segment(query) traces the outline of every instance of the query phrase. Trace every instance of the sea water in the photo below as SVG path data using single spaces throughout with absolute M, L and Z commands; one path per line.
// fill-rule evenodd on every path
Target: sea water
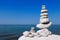
M 18 40 L 19 37 L 23 35 L 21 34 L 25 31 L 30 31 L 31 27 L 35 27 L 36 32 L 38 30 L 40 30 L 35 26 L 37 25 L 0 25 L 0 40 Z M 49 28 L 50 32 L 51 30 L 53 34 L 55 34 L 60 35 L 60 25 L 53 25 Z

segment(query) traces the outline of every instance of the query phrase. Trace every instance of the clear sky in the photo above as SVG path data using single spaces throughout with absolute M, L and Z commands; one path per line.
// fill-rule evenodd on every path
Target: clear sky
M 45 4 L 49 12 L 47 13 L 49 13 L 49 17 L 50 19 L 53 23 L 54 24 L 60 24 L 60 0 L 0 0 L 0 24 L 35 24 L 39 23 L 40 12 L 41 8 L 42 5 Z

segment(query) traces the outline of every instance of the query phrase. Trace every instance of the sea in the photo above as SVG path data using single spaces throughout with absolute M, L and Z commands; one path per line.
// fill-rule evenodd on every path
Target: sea
M 24 31 L 30 31 L 31 28 L 34 27 L 36 31 L 40 29 L 35 26 L 37 25 L 0 25 L 0 40 L 18 40 L 18 38 L 22 36 Z M 60 35 L 60 25 L 53 25 L 49 28 L 48 29 L 54 34 Z

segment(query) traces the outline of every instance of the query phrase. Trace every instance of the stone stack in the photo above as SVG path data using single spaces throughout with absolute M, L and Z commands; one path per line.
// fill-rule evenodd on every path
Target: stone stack
M 47 36 L 51 34 L 51 32 L 46 28 L 49 28 L 50 27 L 52 23 L 50 21 L 48 17 L 48 10 L 47 10 L 45 5 L 42 6 L 41 14 L 40 17 L 41 15 L 40 20 L 39 25 L 38 23 L 36 27 L 40 28 L 42 30 L 37 31 L 37 34 L 38 32 L 40 36 Z
M 41 29 L 36 32 L 35 31 L 35 30 L 33 26 L 30 31 L 27 31 L 23 32 L 23 36 L 19 37 L 18 40 L 60 40 L 60 35 L 56 35 L 51 33 L 52 32 L 47 29 L 52 25 L 52 21 L 51 23 L 48 16 L 48 10 L 47 10 L 45 5 L 42 6 L 41 14 L 40 17 L 41 15 L 39 24 L 36 25 L 37 28 L 39 28 Z

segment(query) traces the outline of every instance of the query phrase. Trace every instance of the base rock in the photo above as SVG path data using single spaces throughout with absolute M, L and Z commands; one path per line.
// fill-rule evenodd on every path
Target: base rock
M 22 36 L 17 40 L 60 40 L 60 36 L 58 35 L 51 34 L 53 35 L 49 35 L 48 37 L 36 37 L 38 36 L 32 37 L 28 37 Z

